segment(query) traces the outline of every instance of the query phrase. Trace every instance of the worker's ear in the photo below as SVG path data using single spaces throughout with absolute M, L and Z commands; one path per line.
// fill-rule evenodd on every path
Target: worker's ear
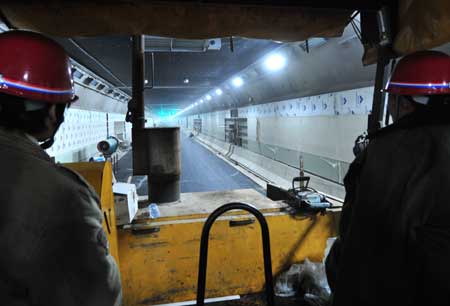
M 48 111 L 47 126 L 51 127 L 55 127 L 58 128 L 64 121 L 64 116 L 65 110 L 71 105 L 69 104 L 55 104 L 51 105 Z
M 52 104 L 48 110 L 48 115 L 46 119 L 46 126 L 49 128 L 53 128 L 56 126 L 58 119 L 56 115 L 56 106 L 54 103 L 53 106 Z
M 412 102 L 409 100 L 405 98 L 402 98 L 399 103 L 400 103 L 400 111 L 403 113 L 407 114 L 412 112 L 416 109 L 416 105 Z

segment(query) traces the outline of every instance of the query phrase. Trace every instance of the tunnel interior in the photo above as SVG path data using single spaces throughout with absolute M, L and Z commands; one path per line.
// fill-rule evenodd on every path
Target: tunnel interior
M 351 142 L 362 132 L 371 108 L 371 97 L 373 90 L 374 65 L 363 66 L 360 60 L 364 52 L 354 26 L 360 26 L 358 16 L 347 26 L 341 36 L 320 38 L 284 43 L 278 41 L 237 37 L 227 37 L 199 40 L 187 40 L 144 35 L 144 95 L 146 128 L 181 127 L 181 192 L 199 192 L 251 188 L 263 193 L 267 182 L 285 183 L 299 170 L 300 160 L 304 163 L 306 171 L 318 177 L 321 185 L 338 197 L 342 196 L 343 177 L 352 159 Z M 75 106 L 68 117 L 74 119 L 57 135 L 57 145 L 51 153 L 61 160 L 90 158 L 81 153 L 63 154 L 75 146 L 66 140 L 74 138 L 79 147 L 90 134 L 86 130 L 81 138 L 76 131 L 79 117 L 88 120 L 106 117 L 106 137 L 119 135 L 125 141 L 132 142 L 131 126 L 119 113 L 124 111 L 132 94 L 131 41 L 128 36 L 55 38 L 66 50 L 77 65 L 89 68 L 89 72 L 98 78 L 80 75 L 79 87 L 87 91 L 86 98 L 94 87 L 98 94 L 124 99 L 116 109 L 90 109 L 88 113 L 85 105 Z M 116 177 L 118 181 L 136 183 L 139 195 L 147 195 L 147 176 L 133 175 L 132 152 L 124 152 L 117 163 Z M 89 150 L 85 155 L 96 155 L 95 151 Z M 87 72 L 80 68 L 77 72 Z
M 180 39 L 156 36 L 144 36 L 144 95 L 146 128 L 181 127 L 181 192 L 198 192 L 250 188 L 263 192 L 266 182 L 287 186 L 302 164 L 307 173 L 315 178 L 314 186 L 339 199 L 344 198 L 343 179 L 353 158 L 353 141 L 367 129 L 374 93 L 375 64 L 365 65 L 360 61 L 365 55 L 360 33 L 362 25 L 359 14 L 352 14 L 353 18 L 340 35 L 289 42 L 239 37 L 228 37 L 204 39 Z M 132 44 L 129 36 L 115 36 L 55 38 L 67 51 L 79 69 L 79 87 L 86 92 L 86 98 L 68 114 L 69 122 L 58 135 L 55 148 L 49 152 L 61 161 L 79 161 L 88 159 L 97 154 L 93 146 L 87 149 L 82 143 L 118 135 L 125 141 L 132 142 L 131 124 L 125 122 L 123 115 L 132 96 Z M 133 175 L 132 153 L 121 154 L 116 176 L 119 181 L 136 183 L 140 196 L 148 193 L 146 176 Z M 88 121 L 92 128 L 102 128 L 95 137 L 85 128 L 78 132 L 80 119 Z M 100 103 L 105 96 L 116 101 L 115 105 Z M 97 105 L 84 103 L 88 98 L 99 101 Z M 93 99 L 92 88 L 101 96 Z M 443 45 L 438 49 L 448 51 L 449 45 Z M 89 67 L 90 76 L 82 67 Z

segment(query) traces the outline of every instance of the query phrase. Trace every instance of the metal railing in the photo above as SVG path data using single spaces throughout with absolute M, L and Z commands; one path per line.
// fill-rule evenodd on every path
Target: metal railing
M 267 303 L 267 306 L 274 306 L 274 294 L 270 244 L 270 238 L 268 226 L 264 216 L 260 211 L 253 206 L 249 204 L 238 202 L 232 202 L 224 205 L 216 209 L 208 218 L 205 223 L 202 231 L 200 249 L 197 295 L 197 306 L 204 306 L 207 265 L 208 247 L 210 229 L 217 218 L 228 211 L 237 209 L 244 210 L 254 215 L 260 224 L 262 236 L 264 262 L 265 282 L 265 287 Z

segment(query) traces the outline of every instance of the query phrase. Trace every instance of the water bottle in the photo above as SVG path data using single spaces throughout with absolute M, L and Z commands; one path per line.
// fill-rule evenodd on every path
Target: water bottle
M 315 193 L 311 193 L 311 194 L 306 195 L 306 199 L 311 203 L 312 203 L 316 204 L 321 202 L 322 200 L 321 196 L 320 195 Z
M 160 212 L 158 207 L 157 204 L 153 203 L 152 203 L 148 206 L 149 214 L 150 218 L 155 219 L 159 217 L 160 217 Z

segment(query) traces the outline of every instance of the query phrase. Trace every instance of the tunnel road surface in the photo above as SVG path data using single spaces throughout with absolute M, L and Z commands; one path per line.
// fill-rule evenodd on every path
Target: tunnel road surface
M 182 167 L 181 182 L 181 193 L 217 191 L 240 189 L 247 189 L 251 188 L 256 190 L 265 195 L 265 190 L 258 185 L 246 176 L 194 140 L 181 133 L 181 163 Z M 119 170 L 116 174 L 116 179 L 121 182 L 126 182 L 132 174 L 132 153 L 130 150 L 119 162 Z M 130 182 L 136 184 L 139 195 L 147 195 L 147 180 L 146 176 L 134 176 Z

